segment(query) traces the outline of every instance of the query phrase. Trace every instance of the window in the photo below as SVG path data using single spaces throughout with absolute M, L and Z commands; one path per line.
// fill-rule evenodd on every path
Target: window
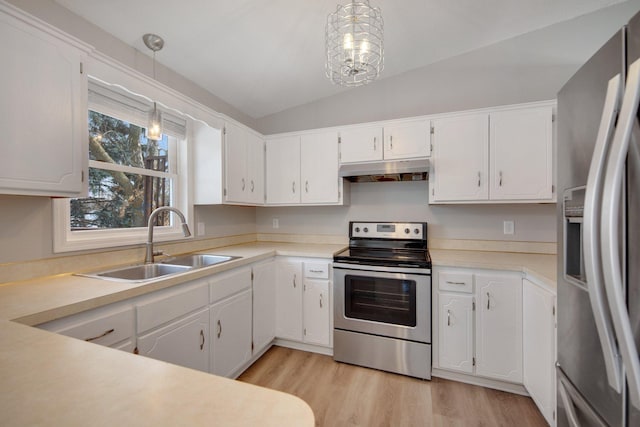
M 122 93 L 90 82 L 88 121 L 88 151 L 89 155 L 88 198 L 54 199 L 54 252 L 118 246 L 145 242 L 148 218 L 153 210 L 162 206 L 177 206 L 188 216 L 185 199 L 178 196 L 185 187 L 178 187 L 181 183 L 181 169 L 179 163 L 181 147 L 184 152 L 186 122 L 177 117 L 165 115 L 165 133 L 160 141 L 146 139 L 145 123 L 149 104 Z M 163 212 L 155 218 L 156 240 L 168 240 L 183 237 L 179 221 L 169 212 Z

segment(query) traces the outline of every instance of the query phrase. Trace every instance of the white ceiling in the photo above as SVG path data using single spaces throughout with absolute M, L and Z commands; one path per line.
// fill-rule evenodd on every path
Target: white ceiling
M 186 77 L 251 117 L 259 118 L 347 90 L 331 84 L 324 74 L 324 28 L 327 15 L 335 10 L 338 1 L 343 4 L 347 0 L 134 0 L 54 0 L 128 44 L 145 53 L 151 53 L 144 45 L 141 38 L 144 33 L 156 33 L 165 39 L 165 48 L 156 54 L 157 61 Z M 624 1 L 615 0 L 370 0 L 371 5 L 381 7 L 385 29 L 385 65 L 382 78 L 395 75 L 577 17 Z

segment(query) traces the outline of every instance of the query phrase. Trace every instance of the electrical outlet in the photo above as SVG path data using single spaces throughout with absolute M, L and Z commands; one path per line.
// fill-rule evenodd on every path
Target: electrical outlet
M 198 222 L 197 225 L 197 236 L 204 236 L 205 234 L 205 223 L 203 222 Z
M 514 221 L 510 220 L 503 222 L 503 233 L 506 235 L 513 235 L 514 233 Z
M 274 229 L 278 229 L 279 227 L 279 219 L 277 218 L 273 218 L 272 221 L 272 228 Z

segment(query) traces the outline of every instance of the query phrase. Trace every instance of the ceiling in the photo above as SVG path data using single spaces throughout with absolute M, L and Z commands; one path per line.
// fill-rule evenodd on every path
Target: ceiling
M 324 29 L 327 15 L 335 10 L 338 0 L 183 0 L 179 2 L 155 0 L 54 0 L 136 49 L 151 54 L 141 40 L 144 33 L 155 33 L 165 38 L 165 48 L 157 53 L 157 61 L 186 77 L 249 116 L 256 119 L 348 90 L 355 90 L 332 85 L 324 73 Z M 372 0 L 370 4 L 381 8 L 384 21 L 385 66 L 381 78 L 389 77 L 478 49 L 622 2 L 617 0 Z

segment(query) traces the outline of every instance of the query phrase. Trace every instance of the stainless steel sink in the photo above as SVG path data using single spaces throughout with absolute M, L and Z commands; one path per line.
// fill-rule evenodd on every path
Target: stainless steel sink
M 87 277 L 104 279 L 109 280 L 135 282 L 150 280 L 160 277 L 183 272 L 191 270 L 193 267 L 185 265 L 177 265 L 162 263 L 155 263 L 153 264 L 145 264 L 126 267 L 100 272 L 79 275 Z
M 215 265 L 240 258 L 241 257 L 207 254 L 190 254 L 169 258 L 161 262 L 168 264 L 186 266 L 197 268 L 205 267 Z

